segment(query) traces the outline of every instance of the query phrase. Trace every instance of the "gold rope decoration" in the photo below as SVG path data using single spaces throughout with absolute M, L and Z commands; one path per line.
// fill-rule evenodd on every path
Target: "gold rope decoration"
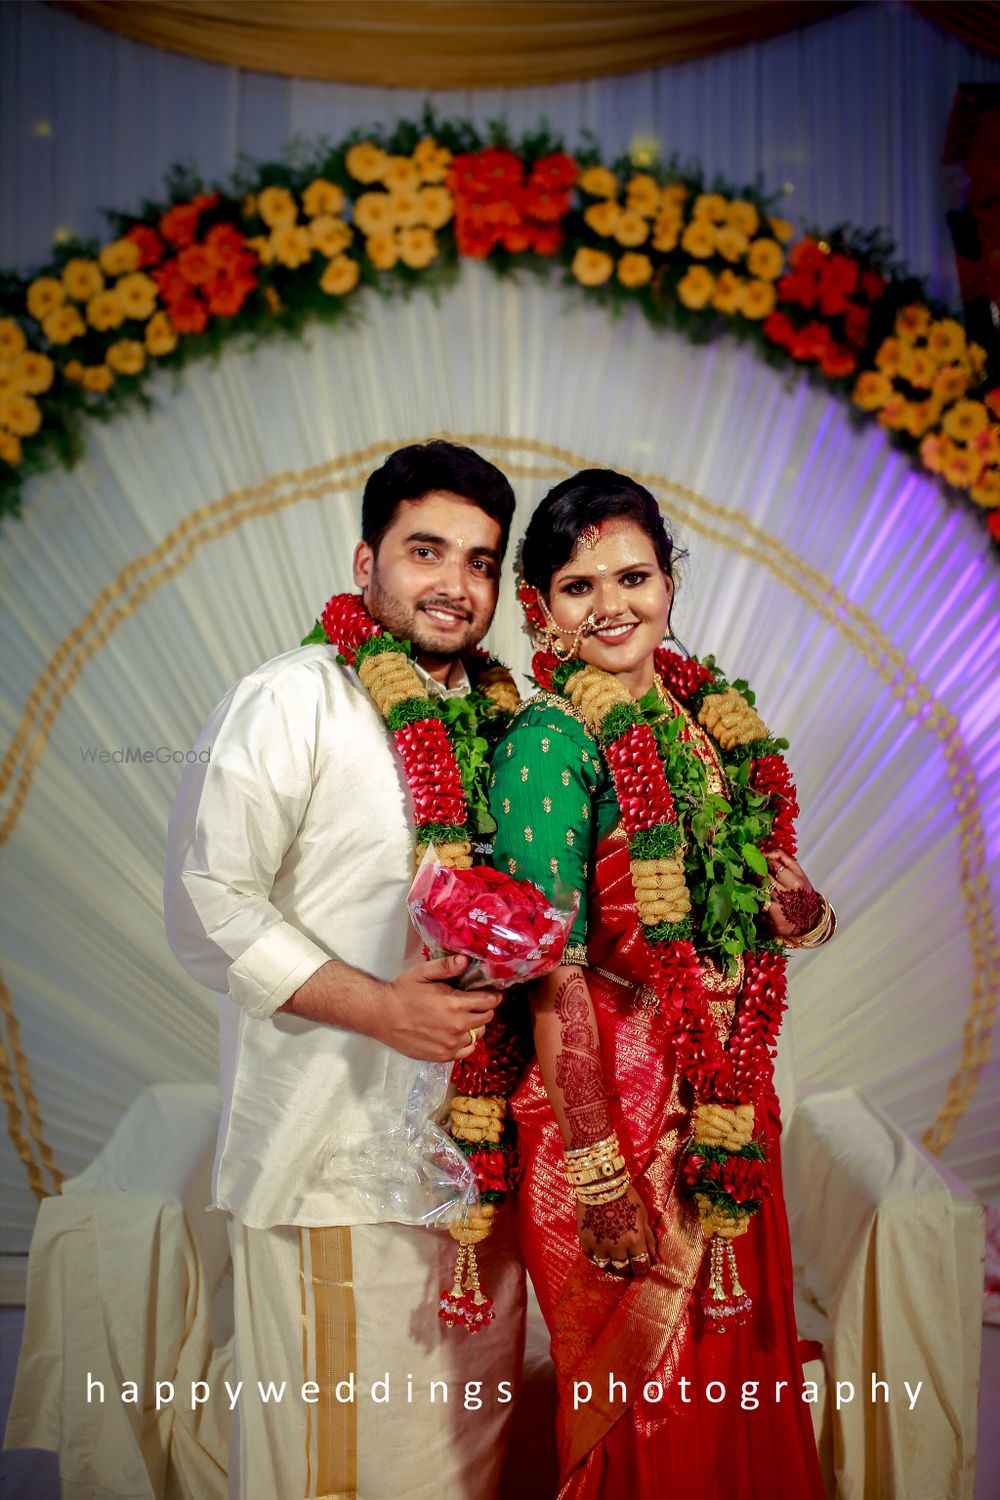
M 635 479 L 682 502 L 679 519 L 696 532 L 760 564 L 837 630 L 913 713 L 942 741 L 950 787 L 958 809 L 961 891 L 966 908 L 973 972 L 970 1003 L 963 1027 L 963 1057 L 948 1086 L 946 1101 L 922 1140 L 936 1154 L 945 1147 L 968 1106 L 989 1053 L 1000 978 L 1000 955 L 984 860 L 984 842 L 977 781 L 956 717 L 934 697 L 872 618 L 823 575 L 738 510 L 728 510 L 664 476 L 632 471 Z M 184 569 L 199 547 L 248 521 L 304 500 L 319 500 L 353 469 L 363 469 L 355 481 L 363 480 L 372 461 L 408 440 L 375 443 L 341 458 L 297 472 L 286 471 L 198 508 L 172 529 L 155 549 L 130 563 L 99 596 L 83 621 L 59 644 L 33 688 L 0 773 L 0 793 L 12 782 L 20 759 L 24 760 L 8 814 L 0 826 L 0 845 L 10 837 L 24 806 L 37 764 L 62 703 L 87 663 L 120 624 L 158 587 Z M 507 471 L 519 478 L 555 478 L 597 463 L 556 445 L 487 435 L 432 434 L 493 452 L 532 453 L 554 461 L 556 467 L 507 462 Z M 9 995 L 3 1009 L 32 1137 L 57 1186 L 61 1183 L 38 1113 Z M 8 1126 L 34 1190 L 38 1163 L 25 1160 L 23 1133 L 11 1127 L 11 1108 L 8 1102 Z M 0 1055 L 0 1090 L 8 1101 L 13 1093 L 6 1049 Z M 163 561 L 163 568 L 129 588 L 144 570 Z M 43 714 L 34 724 L 49 689 L 53 692 Z M 698 512 L 724 523 L 720 527 L 701 519 Z M 169 562 L 164 561 L 180 542 L 180 550 Z

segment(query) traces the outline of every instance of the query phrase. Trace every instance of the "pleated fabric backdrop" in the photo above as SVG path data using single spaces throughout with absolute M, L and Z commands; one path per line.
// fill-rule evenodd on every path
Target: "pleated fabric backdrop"
M 6 979 L 21 1032 L 6 1022 L 7 1047 L 31 1066 L 13 1092 L 15 1144 L 3 1141 L 4 1250 L 27 1246 L 38 1186 L 80 1169 L 107 1138 L 130 1100 L 152 1080 L 212 1079 L 215 1069 L 214 1004 L 175 965 L 163 937 L 160 894 L 166 819 L 181 767 L 173 760 L 103 765 L 91 755 L 128 746 L 183 753 L 216 700 L 242 671 L 297 642 L 330 592 L 346 586 L 365 472 L 398 442 L 449 431 L 507 467 L 520 497 L 519 528 L 548 484 L 586 462 L 648 475 L 690 553 L 674 620 L 682 640 L 754 682 L 768 723 L 791 738 L 807 867 L 836 903 L 842 924 L 835 949 L 793 960 L 792 1010 L 783 1043 L 799 1087 L 860 1082 L 916 1137 L 931 1129 L 947 1161 L 984 1194 L 997 1190 L 993 1124 L 1000 1101 L 1000 1069 L 985 1047 L 996 955 L 989 903 L 1000 840 L 998 579 L 979 526 L 822 392 L 783 381 L 729 341 L 699 351 L 628 316 L 615 323 L 552 285 L 503 285 L 472 265 L 436 304 L 369 302 L 357 327 L 191 369 L 178 390 L 161 378 L 156 410 L 93 429 L 82 466 L 32 483 L 23 521 L 5 528 L 2 723 L 13 749 L 0 815 L 9 826 L 2 930 Z M 534 121 L 544 104 L 556 124 L 596 123 L 605 146 L 624 144 L 646 110 L 656 134 L 731 174 L 780 177 L 794 155 L 817 218 L 904 223 L 905 253 L 944 286 L 951 274 L 928 188 L 938 147 L 924 114 L 946 115 L 953 82 L 996 67 L 930 31 L 912 12 L 877 6 L 735 56 L 611 83 L 441 102 L 486 117 L 505 105 L 515 123 Z M 411 96 L 280 82 L 148 53 L 37 7 L 4 7 L 2 21 L 39 84 L 5 106 L 0 143 L 25 213 L 3 216 L 4 260 L 40 257 L 54 217 L 92 231 L 94 202 L 133 203 L 188 145 L 209 173 L 227 165 L 236 146 L 274 154 L 293 126 L 322 120 L 328 132 L 416 107 Z M 867 164 L 856 117 L 836 159 L 814 96 L 824 93 L 845 110 L 852 94 L 918 128 L 868 142 L 878 159 Z M 492 644 L 523 672 L 528 664 L 508 572 Z M 33 117 L 55 117 L 55 137 L 11 141 L 15 112 L 25 137 Z M 885 106 L 868 71 L 879 51 L 894 59 Z M 55 152 L 29 194 L 25 162 L 50 145 Z M 183 114 L 164 113 L 183 75 L 190 90 Z M 787 63 L 798 112 L 775 94 Z M 88 79 L 91 117 L 79 116 Z

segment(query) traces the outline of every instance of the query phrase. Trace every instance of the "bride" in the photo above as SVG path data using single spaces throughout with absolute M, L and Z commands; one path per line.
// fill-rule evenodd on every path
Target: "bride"
M 495 751 L 491 797 L 497 866 L 547 889 L 576 888 L 582 903 L 561 966 L 530 989 L 536 1059 L 512 1101 L 524 1174 L 516 1208 L 526 1262 L 550 1332 L 560 1387 L 561 1500 L 599 1497 L 821 1500 L 823 1492 L 797 1346 L 771 1055 L 784 1001 L 784 950 L 819 945 L 832 935 L 836 919 L 795 858 L 795 792 L 783 759 L 745 684 L 728 682 L 716 665 L 662 650 L 674 594 L 673 547 L 652 494 L 612 470 L 586 470 L 556 486 L 537 507 L 523 540 L 520 598 L 539 649 L 533 664 L 538 686 Z

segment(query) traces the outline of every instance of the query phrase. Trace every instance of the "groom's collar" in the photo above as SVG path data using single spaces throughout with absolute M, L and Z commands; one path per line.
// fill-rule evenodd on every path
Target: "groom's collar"
M 460 677 L 458 683 L 449 687 L 445 687 L 434 678 L 418 663 L 414 661 L 413 666 L 421 681 L 431 696 L 437 696 L 448 699 L 467 695 L 471 689 L 471 683 L 463 663 L 459 662 Z

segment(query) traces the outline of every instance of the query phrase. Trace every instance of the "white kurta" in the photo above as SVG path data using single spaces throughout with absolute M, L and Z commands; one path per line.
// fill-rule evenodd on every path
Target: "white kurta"
M 333 646 L 313 645 L 295 649 L 262 665 L 235 685 L 213 712 L 196 744 L 210 758 L 186 767 L 170 821 L 165 908 L 170 947 L 191 976 L 218 992 L 223 1114 L 213 1177 L 213 1202 L 253 1227 L 347 1225 L 382 1221 L 419 1222 L 419 1214 L 359 1192 L 347 1181 L 353 1157 L 401 1117 L 415 1063 L 365 1035 L 274 1012 L 330 957 L 388 980 L 421 955 L 403 903 L 413 872 L 413 819 L 402 767 L 383 721 L 354 673 L 338 664 Z

